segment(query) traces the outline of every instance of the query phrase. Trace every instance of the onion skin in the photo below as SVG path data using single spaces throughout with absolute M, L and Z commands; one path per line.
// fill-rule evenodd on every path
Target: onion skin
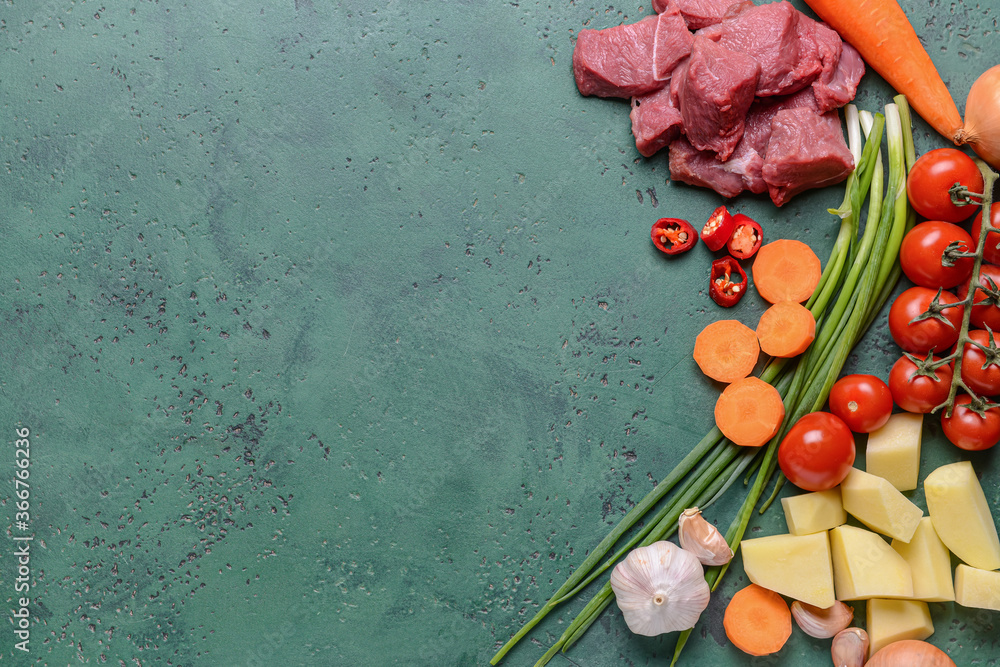
M 866 667 L 957 667 L 955 662 L 942 651 L 930 643 L 917 640 L 903 640 L 889 644 L 874 654 L 870 660 L 866 663 Z
M 987 70 L 973 83 L 966 101 L 964 126 L 959 130 L 954 139 L 957 145 L 967 144 L 986 162 L 993 168 L 1000 168 L 1000 65 L 996 65 Z

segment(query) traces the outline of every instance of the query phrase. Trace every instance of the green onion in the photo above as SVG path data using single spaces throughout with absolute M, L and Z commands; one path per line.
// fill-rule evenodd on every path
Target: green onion
M 913 147 L 908 106 L 901 95 L 880 114 L 857 113 L 852 106 L 846 112 L 850 142 L 857 166 L 846 182 L 844 203 L 829 212 L 841 218 L 841 227 L 815 293 L 807 304 L 817 321 L 817 339 L 798 360 L 772 359 L 759 376 L 776 387 L 785 402 L 786 416 L 777 435 L 761 450 L 747 451 L 726 440 L 714 427 L 677 466 L 618 523 L 535 615 L 491 659 L 493 666 L 555 607 L 575 597 L 634 548 L 667 538 L 677 530 L 678 517 L 686 508 L 711 504 L 743 474 L 755 475 L 742 504 L 724 536 L 735 552 L 768 485 L 775 479 L 774 487 L 761 512 L 776 498 L 784 479 L 777 471 L 777 449 L 786 431 L 803 415 L 821 409 L 846 360 L 891 293 L 900 274 L 897 258 L 901 240 L 915 219 L 907 204 L 905 188 L 907 168 L 913 163 Z M 578 641 L 614 598 L 609 582 L 605 582 L 536 664 L 540 667 Z M 718 586 L 729 565 L 706 569 L 706 578 L 713 590 Z M 679 634 L 672 665 L 676 663 L 692 630 Z M 887 133 L 888 179 L 885 175 L 880 147 L 883 132 Z M 614 548 L 640 520 L 645 522 L 618 549 Z M 859 124 L 865 126 L 867 141 L 861 150 Z M 868 205 L 861 236 L 862 209 L 867 198 Z

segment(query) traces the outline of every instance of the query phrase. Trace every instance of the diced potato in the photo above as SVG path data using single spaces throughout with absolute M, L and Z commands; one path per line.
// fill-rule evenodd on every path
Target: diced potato
M 988 571 L 968 566 L 960 563 L 955 570 L 955 601 L 962 606 L 1000 611 L 1000 571 Z
M 904 640 L 923 640 L 935 632 L 927 603 L 922 601 L 902 600 L 870 599 L 867 604 L 867 630 L 870 641 L 870 653 L 873 654 L 891 642 Z
M 940 539 L 957 557 L 972 567 L 988 570 L 1000 569 L 1000 540 L 984 493 L 970 461 L 963 461 L 940 467 L 930 473 L 924 481 L 925 496 L 929 514 Z
M 846 523 L 846 514 L 841 501 L 841 494 L 839 486 L 829 490 L 786 497 L 781 499 L 783 509 L 789 532 L 794 535 L 806 535 L 825 531 Z
M 905 542 L 910 540 L 923 514 L 922 510 L 910 501 L 885 479 L 854 468 L 853 467 L 841 485 L 842 501 L 845 510 L 874 531 Z
M 904 558 L 910 566 L 913 580 L 913 598 L 917 600 L 940 602 L 956 600 L 952 577 L 950 553 L 938 536 L 929 517 L 923 517 L 909 543 L 893 540 L 891 547 Z
M 836 598 L 843 601 L 887 597 L 909 598 L 913 596 L 912 574 L 909 564 L 879 535 L 867 530 L 844 524 L 830 531 L 830 544 L 833 563 Z
M 885 425 L 869 434 L 866 449 L 866 471 L 887 480 L 898 490 L 904 491 L 917 489 L 921 446 L 922 424 L 923 414 L 905 413 L 894 413 Z
M 828 608 L 836 602 L 829 541 L 826 531 L 803 536 L 786 534 L 742 540 L 740 547 L 745 571 L 751 582 L 791 598 L 822 608 Z

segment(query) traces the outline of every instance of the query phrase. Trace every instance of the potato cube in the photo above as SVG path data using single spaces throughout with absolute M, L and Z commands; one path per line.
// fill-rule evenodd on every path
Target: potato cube
M 910 566 L 913 580 L 913 598 L 918 600 L 940 602 L 956 600 L 952 577 L 950 553 L 938 536 L 929 517 L 923 517 L 909 543 L 893 540 L 891 547 L 904 558 Z
M 903 640 L 923 640 L 935 632 L 927 603 L 922 601 L 902 600 L 870 599 L 867 604 L 867 630 L 870 641 L 870 653 L 873 654 L 890 643 Z
M 745 571 L 751 582 L 791 598 L 822 608 L 828 608 L 836 602 L 829 541 L 826 531 L 804 536 L 786 534 L 742 540 L 740 547 Z
M 921 447 L 922 424 L 923 414 L 897 413 L 892 415 L 885 425 L 869 434 L 866 449 L 866 471 L 887 480 L 898 490 L 904 491 L 917 489 Z
M 842 500 L 845 510 L 872 530 L 906 542 L 910 540 L 923 514 L 922 510 L 910 501 L 885 479 L 854 468 L 853 467 L 841 485 Z
M 833 564 L 836 598 L 843 601 L 887 597 L 912 598 L 913 594 L 912 574 L 909 564 L 879 535 L 867 530 L 844 524 L 830 531 L 830 544 Z
M 839 486 L 829 490 L 784 497 L 781 500 L 786 522 L 790 533 L 794 535 L 806 535 L 825 531 L 846 523 L 846 514 L 841 501 L 841 494 Z
M 1000 571 L 988 571 L 971 567 L 964 564 L 959 564 L 956 569 L 955 578 L 955 598 L 957 603 L 963 606 L 1000 611 Z
M 1000 569 L 1000 540 L 984 493 L 970 461 L 963 461 L 940 467 L 930 473 L 924 481 L 925 496 L 929 514 L 940 539 L 957 557 L 972 567 L 988 570 Z

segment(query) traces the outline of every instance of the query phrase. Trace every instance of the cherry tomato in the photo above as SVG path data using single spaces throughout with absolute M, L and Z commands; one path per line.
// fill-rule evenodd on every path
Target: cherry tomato
M 989 332 L 977 329 L 968 331 L 968 336 L 972 343 L 965 343 L 961 367 L 961 376 L 968 388 L 980 395 L 992 396 L 1000 394 L 1000 363 L 997 359 L 997 352 L 995 340 L 991 342 Z M 979 344 L 990 351 L 985 351 L 973 343 Z
M 851 374 L 843 377 L 836 382 L 831 389 L 829 396 L 830 411 L 842 419 L 854 433 L 871 433 L 885 424 L 890 418 L 893 407 L 892 393 L 886 383 L 876 376 L 867 374 Z
M 763 238 L 762 229 L 759 223 L 742 213 L 738 213 L 733 216 L 734 227 L 732 234 L 726 245 L 730 254 L 738 259 L 747 259 L 753 256 L 761 246 Z
M 915 284 L 932 288 L 952 288 L 967 282 L 972 273 L 974 261 L 974 257 L 955 257 L 954 253 L 974 253 L 976 247 L 971 236 L 962 228 L 955 224 L 941 221 L 925 221 L 914 226 L 906 235 L 901 243 L 899 255 L 901 268 L 907 277 Z
M 942 290 L 938 298 L 937 290 L 920 286 L 916 286 L 906 290 L 897 297 L 891 306 L 888 318 L 890 332 L 894 340 L 904 351 L 923 354 L 933 350 L 942 351 L 955 344 L 958 338 L 964 308 L 960 306 L 941 308 L 941 306 L 960 301 L 953 293 Z M 938 315 L 918 320 L 929 309 L 938 311 Z
M 701 236 L 707 247 L 714 252 L 720 250 L 725 247 L 731 236 L 736 223 L 733 217 L 724 205 L 718 207 L 712 214 L 702 229 Z
M 1000 232 L 992 231 L 987 234 L 983 250 L 984 261 L 995 264 L 1000 264 Z M 971 231 L 971 236 L 977 244 L 980 237 L 982 222 L 983 218 L 981 207 L 973 220 Z M 1000 202 L 996 202 L 991 205 L 990 223 L 994 227 L 1000 230 Z
M 978 451 L 992 448 L 1000 439 L 1000 408 L 988 408 L 982 416 L 967 406 L 971 401 L 971 396 L 963 394 L 956 397 L 952 415 L 948 417 L 946 411 L 942 411 L 942 430 L 948 440 L 961 449 L 971 451 Z
M 836 415 L 825 412 L 815 412 L 803 415 L 788 432 L 779 446 L 778 455 L 779 466 L 790 482 L 803 489 L 810 491 L 821 491 L 830 489 L 841 483 L 850 471 L 856 456 L 854 437 L 849 427 Z
M 952 203 L 949 189 L 956 183 L 966 186 L 971 193 L 982 193 L 984 185 L 982 176 L 974 161 L 966 154 L 957 148 L 939 148 L 923 154 L 914 164 L 907 177 L 907 192 L 909 200 L 915 211 L 925 218 L 956 223 L 967 219 L 975 213 L 976 207 L 971 205 L 957 206 Z
M 994 331 L 1000 331 L 1000 300 L 985 302 L 989 297 L 981 290 L 977 290 L 973 303 L 982 305 L 973 305 L 970 317 L 970 323 L 974 326 L 980 328 L 989 328 Z M 985 288 L 998 292 L 997 298 L 1000 299 L 1000 266 L 992 264 L 982 263 L 980 269 L 979 283 Z M 968 293 L 968 284 L 958 286 L 957 294 L 960 299 L 964 300 Z M 990 280 L 994 282 L 990 285 Z
M 926 414 L 932 411 L 947 400 L 953 376 L 952 364 L 946 364 L 932 370 L 927 369 L 922 373 L 918 366 L 905 354 L 897 360 L 890 371 L 888 384 L 894 403 L 907 412 Z M 928 355 L 913 355 L 919 362 L 926 362 Z M 930 364 L 939 360 L 935 357 L 930 357 Z
M 676 218 L 661 218 L 651 227 L 651 238 L 657 249 L 668 255 L 674 255 L 682 253 L 692 248 L 698 241 L 698 233 L 689 222 Z

